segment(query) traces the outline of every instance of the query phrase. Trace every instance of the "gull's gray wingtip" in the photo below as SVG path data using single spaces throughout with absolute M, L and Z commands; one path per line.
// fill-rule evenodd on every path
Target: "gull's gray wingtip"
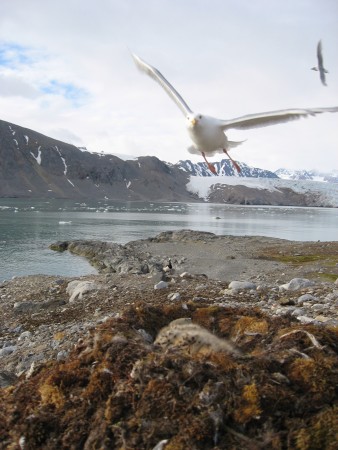
M 145 70 L 145 66 L 144 68 L 145 63 L 140 57 L 131 51 L 130 52 L 135 64 L 139 70 L 144 72 Z
M 128 49 L 131 56 L 135 62 L 139 59 L 137 55 L 136 54 L 131 51 L 133 50 Z

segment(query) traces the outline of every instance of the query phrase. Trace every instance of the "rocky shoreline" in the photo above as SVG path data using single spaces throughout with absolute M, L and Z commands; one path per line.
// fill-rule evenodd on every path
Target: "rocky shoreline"
M 110 343 L 133 340 L 141 345 L 139 357 L 130 362 L 133 372 L 138 364 L 146 364 L 142 354 L 156 351 L 155 339 L 160 329 L 179 317 L 187 317 L 222 338 L 230 339 L 247 358 L 265 351 L 265 359 L 274 352 L 267 335 L 284 335 L 293 340 L 290 346 L 293 350 L 286 358 L 285 349 L 274 359 L 286 361 L 289 357 L 326 363 L 333 383 L 337 381 L 338 351 L 338 242 L 295 242 L 263 237 L 216 236 L 211 233 L 182 230 L 175 232 L 166 232 L 152 238 L 122 245 L 92 241 L 75 241 L 52 244 L 52 248 L 59 251 L 67 250 L 87 258 L 98 270 L 100 274 L 74 278 L 36 275 L 5 281 L 0 284 L 1 325 L 0 330 L 0 390 L 5 407 L 0 416 L 0 429 L 5 437 L 1 448 L 91 448 L 92 442 L 100 442 L 88 436 L 80 446 L 60 444 L 54 446 L 52 438 L 45 434 L 40 447 L 29 434 L 29 416 L 37 405 L 34 395 L 41 394 L 40 377 L 44 377 L 48 370 L 57 370 L 81 359 L 79 355 L 90 352 L 93 337 L 103 329 L 112 330 L 123 327 L 109 338 Z M 116 437 L 120 432 L 113 433 L 109 448 L 155 448 L 161 437 L 167 441 L 157 449 L 220 448 L 221 437 L 213 438 L 214 430 L 201 447 L 192 435 L 182 446 L 175 441 L 179 433 L 175 428 L 162 434 L 157 430 L 148 441 L 135 444 Z M 216 432 L 232 436 L 233 448 L 282 448 L 283 438 L 279 447 L 271 447 L 271 440 L 264 447 L 262 437 L 256 436 L 262 446 L 243 447 L 252 430 L 241 427 L 239 418 L 231 431 Z M 33 380 L 40 390 L 29 399 L 20 419 L 14 419 L 13 413 L 19 407 L 15 395 Z M 319 411 L 325 411 L 338 401 L 333 393 L 324 403 L 319 403 Z M 280 378 L 276 385 L 283 386 L 282 376 L 291 379 L 289 371 L 273 368 Z M 247 326 L 238 326 L 242 317 L 247 317 Z M 174 351 L 175 355 L 186 347 L 181 343 Z M 58 409 L 52 400 L 43 406 Z M 102 351 L 95 364 L 102 365 Z M 141 319 L 141 311 L 150 317 Z M 304 446 L 295 446 L 291 448 L 313 448 Z M 323 395 L 312 392 L 314 398 Z M 20 438 L 28 445 L 20 444 Z M 167 266 L 170 258 L 172 268 Z

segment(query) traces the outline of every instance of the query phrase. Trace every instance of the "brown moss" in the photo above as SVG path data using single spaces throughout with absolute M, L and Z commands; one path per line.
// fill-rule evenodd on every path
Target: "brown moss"
M 324 410 L 317 414 L 312 418 L 307 426 L 302 428 L 296 432 L 294 437 L 296 449 L 301 450 L 336 450 L 338 445 L 338 406 L 334 406 Z
M 52 384 L 51 385 L 50 379 L 47 379 L 46 382 L 39 387 L 39 393 L 40 391 L 42 405 L 53 405 L 57 408 L 61 408 L 63 407 L 65 402 L 65 398 L 60 388 Z
M 104 365 L 97 368 L 92 375 L 88 384 L 82 394 L 84 397 L 91 401 L 95 398 L 95 400 L 102 400 L 106 399 L 112 390 L 113 385 L 112 372 Z
M 204 307 L 196 309 L 193 315 L 193 321 L 206 328 L 210 330 L 213 330 L 217 321 L 217 319 L 220 313 L 220 307 L 218 306 L 210 305 L 212 306 Z
M 335 363 L 337 363 L 336 358 L 328 357 L 324 358 L 319 356 L 314 359 L 297 358 L 292 362 L 288 371 L 287 372 L 287 376 L 298 385 L 300 389 L 314 393 L 323 392 L 326 390 L 331 371 Z
M 235 369 L 240 366 L 239 365 L 233 357 L 226 352 L 214 352 L 209 355 L 209 356 L 208 360 L 215 365 L 225 372 L 227 372 Z
M 240 405 L 234 412 L 234 418 L 238 423 L 243 424 L 249 422 L 250 420 L 258 418 L 262 411 L 260 407 L 260 402 L 258 390 L 256 384 L 252 383 L 243 387 L 241 400 Z
M 52 362 L 42 367 L 27 380 L 23 376 L 13 388 L 0 390 L 0 431 L 3 448 L 8 448 L 25 435 L 25 448 L 51 450 L 65 448 L 151 449 L 163 439 L 168 439 L 167 450 L 191 449 L 206 450 L 225 448 L 240 450 L 244 448 L 282 450 L 306 450 L 324 448 L 334 450 L 336 408 L 332 406 L 337 400 L 336 387 L 338 383 L 337 329 L 320 326 L 295 324 L 289 317 L 273 319 L 254 309 L 242 308 L 202 307 L 192 302 L 184 311 L 180 304 L 156 307 L 143 302 L 124 311 L 121 318 L 109 320 L 95 329 L 74 351 L 65 363 Z M 137 330 L 142 328 L 155 337 L 161 328 L 173 320 L 185 315 L 220 337 L 239 336 L 238 344 L 244 352 L 250 347 L 250 355 L 231 355 L 222 351 L 203 355 L 189 354 L 178 348 L 170 348 L 166 351 L 145 341 Z M 321 347 L 314 347 L 305 331 L 314 335 Z M 246 333 L 257 335 L 249 344 L 241 338 Z
M 245 316 L 240 318 L 239 319 L 234 328 L 232 333 L 236 335 L 246 333 L 253 333 L 266 334 L 269 330 L 269 325 L 267 321 L 268 320 Z

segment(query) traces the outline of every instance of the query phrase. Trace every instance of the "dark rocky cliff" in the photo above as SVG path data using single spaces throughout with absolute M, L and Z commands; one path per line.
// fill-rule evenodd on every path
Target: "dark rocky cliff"
M 189 176 L 177 167 L 165 163 L 154 157 L 141 157 L 136 160 L 124 161 L 117 157 L 112 155 L 93 153 L 81 150 L 75 146 L 53 139 L 29 129 L 0 120 L 0 197 L 68 198 L 72 199 L 91 198 L 107 198 L 117 200 L 191 201 L 196 198 L 185 189 Z

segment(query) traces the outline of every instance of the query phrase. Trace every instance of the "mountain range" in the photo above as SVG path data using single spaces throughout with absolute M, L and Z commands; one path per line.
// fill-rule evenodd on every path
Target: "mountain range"
M 189 178 L 188 174 L 173 165 L 169 165 L 154 157 L 141 157 L 136 160 L 125 161 L 113 155 L 88 152 L 84 149 L 53 139 L 34 131 L 0 120 L 0 197 L 68 198 L 73 199 L 86 199 L 84 198 L 122 200 L 191 201 L 199 199 L 185 188 Z
M 275 172 L 249 166 L 240 162 L 241 173 L 237 174 L 229 160 L 224 159 L 214 164 L 220 177 L 214 177 L 204 162 L 193 163 L 189 160 L 180 161 L 176 164 L 166 163 L 153 156 L 140 157 L 124 160 L 115 155 L 89 152 L 86 148 L 76 146 L 59 141 L 27 128 L 0 120 L 0 197 L 92 199 L 105 199 L 127 201 L 169 201 L 173 202 L 190 201 L 200 201 L 221 202 L 237 204 L 258 204 L 336 206 L 326 202 L 318 202 L 318 187 L 314 196 L 304 188 L 301 192 L 294 191 L 291 185 L 271 189 L 271 184 L 284 180 L 317 180 L 326 181 L 331 185 L 338 182 L 338 171 L 328 174 L 322 174 L 312 171 L 298 171 L 292 172 L 282 168 Z M 192 180 L 206 180 L 210 185 L 210 195 L 202 195 L 193 185 Z M 270 187 L 250 183 L 244 180 L 270 180 Z M 274 191 L 281 191 L 278 195 Z
M 237 173 L 229 159 L 223 159 L 218 162 L 212 162 L 219 176 L 233 176 L 255 178 L 259 177 L 266 178 L 278 178 L 278 175 L 270 171 L 258 168 L 253 168 L 241 162 L 237 162 L 241 169 L 241 173 Z M 205 162 L 192 163 L 190 160 L 180 160 L 177 164 L 178 167 L 190 175 L 195 176 L 212 177 L 214 176 L 208 168 Z
M 289 180 L 309 180 L 326 182 L 333 183 L 338 183 L 338 170 L 334 170 L 329 173 L 322 172 L 317 170 L 313 170 L 309 171 L 305 170 L 290 170 L 283 168 L 281 168 L 274 172 L 279 178 Z

